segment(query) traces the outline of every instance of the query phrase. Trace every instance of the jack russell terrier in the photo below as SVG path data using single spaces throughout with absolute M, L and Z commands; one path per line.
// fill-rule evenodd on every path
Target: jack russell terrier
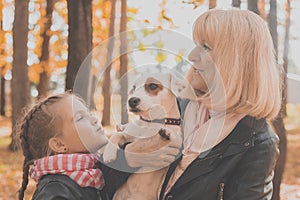
M 180 127 L 181 121 L 178 107 L 176 97 L 182 97 L 183 93 L 192 92 L 192 89 L 187 90 L 188 86 L 181 80 L 177 78 L 172 74 L 155 74 L 144 76 L 136 81 L 129 93 L 128 104 L 129 111 L 139 116 L 138 120 L 119 127 L 119 131 L 111 136 L 110 141 L 107 145 L 104 151 L 103 158 L 104 162 L 108 163 L 117 159 L 117 150 L 125 144 L 132 143 L 132 147 L 136 141 L 140 141 L 135 149 L 136 151 L 130 153 L 143 154 L 147 157 L 147 153 L 155 151 L 169 145 L 172 141 L 176 146 L 180 147 L 182 143 L 182 136 Z M 160 187 L 168 168 L 169 163 L 155 169 L 143 166 L 135 173 L 129 176 L 127 182 L 122 185 L 116 192 L 113 199 L 116 200 L 154 200 L 158 199 Z

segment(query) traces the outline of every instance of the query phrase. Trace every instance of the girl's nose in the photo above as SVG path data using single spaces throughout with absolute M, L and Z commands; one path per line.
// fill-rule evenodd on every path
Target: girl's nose
M 90 119 L 92 125 L 96 125 L 98 123 L 98 119 L 96 115 L 95 114 L 91 114 Z

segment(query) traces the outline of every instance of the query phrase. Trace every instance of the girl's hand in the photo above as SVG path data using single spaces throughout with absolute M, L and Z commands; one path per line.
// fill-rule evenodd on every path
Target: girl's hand
M 125 149 L 125 157 L 127 162 L 130 167 L 140 167 L 144 168 L 143 172 L 148 171 L 157 170 L 164 167 L 169 166 L 179 155 L 182 143 L 182 137 L 178 133 L 170 134 L 170 140 L 165 141 L 158 135 L 152 138 L 142 139 L 136 141 L 127 145 Z M 165 145 L 157 148 L 161 143 L 165 143 Z

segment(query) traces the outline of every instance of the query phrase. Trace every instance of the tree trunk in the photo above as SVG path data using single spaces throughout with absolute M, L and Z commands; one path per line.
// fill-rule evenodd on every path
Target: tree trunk
M 248 2 L 248 10 L 252 11 L 257 14 L 260 15 L 258 8 L 258 0 L 250 0 L 246 1 Z
M 0 100 L 0 114 L 1 116 L 5 116 L 5 87 L 4 70 L 5 66 L 3 65 L 4 66 L 0 66 L 0 77 L 1 75 L 0 82 L 0 95 L 1 93 Z M 0 14 L 0 29 L 1 33 L 0 38 L 1 36 L 0 41 L 4 43 L 4 34 L 2 26 L 2 11 Z M 2 55 L 6 54 L 4 52 L 4 47 L 0 49 L 0 54 Z M 4 9 L 3 8 L 2 1 L 0 1 L 0 10 Z
M 96 107 L 94 99 L 94 95 L 97 88 L 98 79 L 96 75 L 92 74 L 91 83 L 91 87 L 90 85 L 91 89 L 90 102 L 89 108 L 90 107 L 91 110 L 95 110 L 96 108 Z
M 278 41 L 277 24 L 277 4 L 276 0 L 270 0 L 270 10 L 268 18 L 268 22 L 271 35 L 273 40 L 275 52 L 276 52 L 276 59 L 278 55 Z
M 39 93 L 39 97 L 46 96 L 49 90 L 49 81 L 50 77 L 49 76 L 49 72 L 47 72 L 49 55 L 49 43 L 50 37 L 49 33 L 52 22 L 52 15 L 54 3 L 54 0 L 47 0 L 46 14 L 44 24 L 44 31 L 42 34 L 43 40 L 42 47 L 42 51 L 40 59 L 40 63 L 43 70 L 44 71 L 40 74 L 39 83 L 37 87 L 38 93 Z
M 286 135 L 286 130 L 284 124 L 283 118 L 282 116 L 278 116 L 275 120 L 272 121 L 272 124 L 275 130 L 275 131 L 279 137 L 280 140 L 279 147 L 280 154 L 276 164 L 273 182 L 273 191 L 272 200 L 280 200 L 280 187 L 284 170 L 285 165 L 286 161 L 287 140 Z
M 283 102 L 282 111 L 284 117 L 288 116 L 287 115 L 286 111 L 287 97 L 287 75 L 289 60 L 288 61 L 289 48 L 289 44 L 290 26 L 290 11 L 291 9 L 290 4 L 291 0 L 287 0 L 286 11 L 285 30 L 284 48 L 283 57 L 283 62 L 284 60 L 283 66 L 285 74 L 283 81 L 283 86 L 284 84 L 283 91 L 283 95 L 282 93 L 283 98 Z
M 104 102 L 103 105 L 103 109 L 102 126 L 106 126 L 110 125 L 111 107 L 111 79 L 110 75 L 112 64 L 112 57 L 114 45 L 114 35 L 115 29 L 114 31 L 115 23 L 116 2 L 116 0 L 111 0 L 110 22 L 109 29 L 109 37 L 107 51 L 106 62 L 105 67 L 106 67 L 104 75 L 104 80 L 102 88 L 103 92 L 103 98 Z
M 127 73 L 128 60 L 127 51 L 128 47 L 127 40 L 127 32 L 126 34 L 127 26 L 127 11 L 126 13 L 127 7 L 127 0 L 121 0 L 121 12 L 120 33 L 120 38 L 121 42 L 120 49 L 120 74 L 121 94 L 121 123 L 124 124 L 128 122 L 127 102 L 128 96 L 128 78 L 126 73 Z
M 17 145 L 16 130 L 16 123 L 21 113 L 23 108 L 29 103 L 30 99 L 30 94 L 27 64 L 27 55 L 28 49 L 27 45 L 28 29 L 28 8 L 29 0 L 15 0 L 15 17 L 13 25 L 13 57 L 12 80 L 12 132 L 11 136 L 12 140 L 10 146 L 9 144 L 9 149 L 13 151 L 17 150 L 20 147 Z
M 276 164 L 274 177 L 273 184 L 273 193 L 272 200 L 279 200 L 280 198 L 280 187 L 285 166 L 286 160 L 287 147 L 287 143 L 286 130 L 284 124 L 284 117 L 286 117 L 287 89 L 287 76 L 288 60 L 289 42 L 290 20 L 290 0 L 287 0 L 286 13 L 285 35 L 284 46 L 284 52 L 283 59 L 284 61 L 283 66 L 284 70 L 283 77 L 283 81 L 282 98 L 283 100 L 281 108 L 280 114 L 277 119 L 275 119 L 272 123 L 276 132 L 278 135 L 280 140 L 279 147 L 280 154 Z
M 212 9 L 216 7 L 216 0 L 209 0 L 209 9 Z
M 91 105 L 91 101 L 93 100 L 91 92 L 92 75 L 91 70 L 91 56 L 88 56 L 92 49 L 92 0 L 67 0 L 68 12 L 69 35 L 68 40 L 68 60 L 66 76 L 66 90 L 73 90 L 73 92 L 79 95 L 86 101 L 88 105 Z
M 235 7 L 240 8 L 241 2 L 241 0 L 232 0 L 232 6 Z
M 5 116 L 5 86 L 6 80 L 4 78 L 3 71 L 3 67 L 2 65 L 1 72 L 1 91 L 0 106 L 0 114 L 1 116 Z

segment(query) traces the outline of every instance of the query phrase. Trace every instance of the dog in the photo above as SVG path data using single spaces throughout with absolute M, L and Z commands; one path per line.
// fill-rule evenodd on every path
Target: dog
M 125 144 L 132 143 L 131 147 L 136 144 L 134 153 L 144 154 L 146 157 L 149 152 L 155 151 L 168 145 L 172 142 L 177 146 L 180 147 L 182 143 L 182 136 L 180 126 L 181 120 L 176 97 L 180 97 L 188 90 L 188 85 L 174 75 L 169 73 L 164 74 L 153 74 L 144 76 L 136 81 L 129 93 L 128 104 L 128 110 L 141 118 L 118 128 L 121 132 L 116 133 L 111 136 L 110 141 L 104 150 L 103 157 L 104 162 L 108 163 L 117 159 L 117 153 L 118 149 Z M 128 180 L 117 190 L 114 196 L 113 200 L 154 200 L 158 199 L 159 190 L 168 168 L 168 164 L 155 169 L 146 167 L 142 167 L 135 173 L 129 176 Z

